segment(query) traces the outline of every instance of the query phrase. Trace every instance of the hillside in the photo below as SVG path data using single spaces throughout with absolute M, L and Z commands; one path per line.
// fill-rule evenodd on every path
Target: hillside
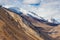
M 0 40 L 59 40 L 60 36 L 60 32 L 59 31 L 60 25 L 56 26 L 52 27 L 54 26 L 50 26 L 44 23 L 39 22 L 31 17 L 23 14 L 19 15 L 15 13 L 10 11 L 5 8 L 1 7 L 3 8 L 0 8 Z M 56 33 L 53 34 L 49 34 L 50 32 L 55 31 L 55 30 L 59 32 L 55 34 Z

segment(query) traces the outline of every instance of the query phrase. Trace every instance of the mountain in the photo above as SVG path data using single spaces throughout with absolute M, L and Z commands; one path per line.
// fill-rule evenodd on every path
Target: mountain
M 40 21 L 38 22 L 42 22 L 52 26 L 55 26 L 60 24 L 58 21 L 53 18 L 50 19 L 50 21 L 45 19 L 44 18 L 37 15 L 36 13 L 24 10 L 25 9 L 14 7 L 10 7 L 8 8 L 11 12 L 12 11 L 18 14 L 18 15 L 23 14 L 27 15 L 28 16 L 35 18 L 33 19 Z
M 39 36 L 33 29 L 28 26 L 30 25 L 26 25 L 22 20 L 22 17 L 13 12 L 9 11 L 8 10 L 4 8 L 0 8 L 0 40 L 40 40 L 41 39 L 42 40 L 42 38 L 39 38 Z
M 60 39 L 60 34 L 59 29 L 60 31 L 60 25 L 56 26 L 52 26 L 45 24 L 47 23 L 40 22 L 37 20 L 36 19 L 36 18 L 29 16 L 26 15 L 21 12 L 23 14 L 19 14 L 15 13 L 15 12 L 3 7 L 1 7 L 0 10 L 0 40 L 60 40 L 59 37 Z
M 30 16 L 34 18 L 38 19 L 38 21 L 42 21 L 41 20 L 45 23 L 50 23 L 48 24 L 54 26 L 55 25 L 59 25 L 60 23 L 57 19 L 56 21 L 56 18 L 53 18 L 53 17 L 49 19 L 47 19 L 43 17 L 39 16 L 35 13 L 31 11 L 28 11 L 22 8 L 11 6 L 7 6 L 7 5 L 3 7 L 7 8 L 9 10 L 14 12 L 18 14 L 18 15 L 23 14 Z M 53 19 L 55 20 L 52 20 Z M 54 21 L 56 22 L 53 22 Z

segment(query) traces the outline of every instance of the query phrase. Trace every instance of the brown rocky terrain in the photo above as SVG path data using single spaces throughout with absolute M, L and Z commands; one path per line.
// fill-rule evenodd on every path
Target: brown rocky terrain
M 15 13 L 10 11 L 5 8 L 1 7 L 3 8 L 0 8 L 0 40 L 60 40 L 60 30 L 59 32 L 60 28 L 60 25 L 56 26 L 50 26 L 44 23 L 42 23 L 36 20 L 31 17 L 27 16 L 23 14 L 19 15 Z M 51 34 L 51 32 L 52 32 L 52 33 Z

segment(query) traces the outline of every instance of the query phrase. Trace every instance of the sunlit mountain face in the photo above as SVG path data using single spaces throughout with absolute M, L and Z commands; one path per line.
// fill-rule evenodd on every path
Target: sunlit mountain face
M 45 40 L 60 40 L 60 0 L 0 0 L 0 39 L 2 40 L 6 39 L 4 40 L 26 40 L 24 39 L 29 40 L 42 40 L 40 39 Z
M 52 19 L 55 19 L 59 24 L 60 22 L 60 0 L 3 0 L 5 1 L 1 0 L 0 0 L 0 4 L 7 8 L 16 7 L 20 10 L 18 11 L 26 12 L 23 14 L 28 14 L 32 15 L 32 16 L 40 19 L 40 17 L 43 17 L 44 19 L 50 21 L 48 22 L 52 22 L 51 18 Z M 35 14 L 37 15 L 33 15 L 32 13 L 29 12 L 33 12 Z

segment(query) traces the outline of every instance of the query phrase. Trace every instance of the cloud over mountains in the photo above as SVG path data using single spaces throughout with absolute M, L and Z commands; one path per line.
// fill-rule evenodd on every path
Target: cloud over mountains
M 46 19 L 51 20 L 49 19 L 53 17 L 54 18 L 59 21 L 60 20 L 60 0 L 3 0 L 5 1 L 1 0 L 0 0 L 0 4 L 3 5 L 5 5 L 10 6 L 8 5 L 14 6 L 20 8 L 22 8 L 28 11 L 31 11 L 35 13 L 39 16 L 41 16 L 45 18 Z M 35 5 L 38 4 L 39 4 L 39 6 Z M 32 4 L 34 5 L 31 5 Z M 58 20 L 58 19 L 59 19 L 59 20 Z

